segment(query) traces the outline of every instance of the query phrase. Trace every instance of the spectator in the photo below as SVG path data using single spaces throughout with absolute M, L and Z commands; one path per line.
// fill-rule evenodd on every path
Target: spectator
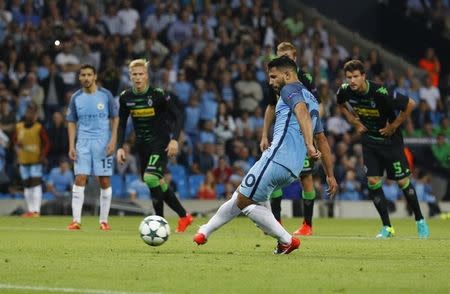
M 430 183 L 431 177 L 430 179 L 430 174 L 426 173 L 427 172 L 420 171 L 418 175 L 417 181 L 415 183 L 415 187 L 417 195 L 418 200 L 422 202 L 426 202 L 429 208 L 429 217 L 432 217 L 441 213 L 441 210 L 438 203 L 436 196 L 432 194 L 432 189 Z
M 59 111 L 55 111 L 52 116 L 52 120 L 48 129 L 48 132 L 51 148 L 48 154 L 48 164 L 50 168 L 52 168 L 58 165 L 60 159 L 66 155 L 68 151 L 68 133 L 63 114 Z
M 433 124 L 437 125 L 440 117 L 439 113 L 443 110 L 443 106 L 440 98 L 440 93 L 438 88 L 432 84 L 432 80 L 431 76 L 428 76 L 425 82 L 425 86 L 421 87 L 419 92 L 420 94 L 420 99 L 422 99 L 426 101 L 428 105 L 431 112 L 431 119 L 433 123 Z
M 432 148 L 432 153 L 438 164 L 438 167 L 442 169 L 447 169 L 447 176 L 448 174 L 448 168 L 450 168 L 450 143 L 446 142 L 445 134 L 441 133 L 437 136 L 436 140 L 436 144 L 432 145 L 431 150 Z
M 59 68 L 64 84 L 64 90 L 66 91 L 75 87 L 77 82 L 77 73 L 81 65 L 79 60 L 77 56 L 72 53 L 73 46 L 73 42 L 69 39 L 62 40 L 62 51 L 57 54 L 55 58 L 55 63 Z
M 425 52 L 425 56 L 419 60 L 419 64 L 418 62 L 419 67 L 423 69 L 428 72 L 431 78 L 431 84 L 436 87 L 440 86 L 439 85 L 439 78 L 441 67 L 439 59 L 438 59 L 433 48 L 427 48 Z
M 65 105 L 64 100 L 64 81 L 57 72 L 57 68 L 56 64 L 52 63 L 49 66 L 48 76 L 42 80 L 41 84 L 44 91 L 44 100 L 43 102 L 45 114 L 47 121 L 55 111 L 59 111 Z
M 203 183 L 201 184 L 197 193 L 197 197 L 198 199 L 207 200 L 212 200 L 217 198 L 215 187 L 216 186 L 214 176 L 212 172 L 213 171 L 207 171 L 205 175 L 205 178 Z
M 243 75 L 242 80 L 239 80 L 235 85 L 236 93 L 237 98 L 239 102 L 239 110 L 243 111 L 254 112 L 261 102 L 263 98 L 263 93 L 261 85 L 255 80 L 253 74 L 252 69 L 246 69 Z
M 215 123 L 215 127 L 214 131 L 217 136 L 218 141 L 221 142 L 225 142 L 232 138 L 235 134 L 236 126 L 234 119 L 228 111 L 227 103 L 223 102 L 222 101 L 219 105 L 219 109 L 217 115 L 217 117 Z
M 353 200 L 353 201 L 362 199 L 360 192 L 361 188 L 361 184 L 356 180 L 356 177 L 354 171 L 350 170 L 348 170 L 345 175 L 345 179 L 341 184 L 341 191 L 338 195 L 338 199 L 341 200 Z
M 139 18 L 139 14 L 136 9 L 134 9 L 131 5 L 131 1 L 129 0 L 123 0 L 121 10 L 120 8 L 117 15 L 118 17 L 121 25 L 119 33 L 123 36 L 130 36 L 138 24 Z
M 57 197 L 70 197 L 73 183 L 74 181 L 74 176 L 70 166 L 69 161 L 65 158 L 61 158 L 59 162 L 59 166 L 54 168 L 50 171 L 48 179 L 46 183 L 47 191 L 51 193 Z

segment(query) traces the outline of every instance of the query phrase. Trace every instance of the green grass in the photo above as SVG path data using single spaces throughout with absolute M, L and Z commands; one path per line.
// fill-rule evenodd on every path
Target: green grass
M 109 232 L 98 231 L 97 217 L 83 217 L 83 231 L 73 232 L 64 229 L 71 219 L 67 217 L 43 217 L 36 219 L 23 219 L 16 217 L 0 217 L 0 293 L 41 293 L 69 291 L 80 293 L 87 289 L 96 290 L 87 293 L 106 293 L 110 291 L 130 293 L 142 292 L 163 293 L 351 293 L 378 293 L 385 291 L 392 293 L 441 293 L 450 291 L 448 276 L 450 268 L 450 233 L 448 220 L 430 220 L 431 238 L 427 240 L 417 240 L 414 221 L 395 219 L 393 223 L 397 233 L 395 238 L 388 240 L 376 240 L 374 236 L 380 227 L 379 220 L 365 220 L 317 219 L 314 224 L 315 236 L 303 237 L 300 249 L 288 255 L 276 256 L 272 254 L 275 243 L 274 239 L 264 235 L 245 217 L 238 218 L 215 233 L 205 246 L 197 246 L 191 241 L 196 228 L 207 220 L 198 218 L 185 234 L 172 234 L 166 244 L 159 247 L 150 247 L 140 240 L 137 230 L 141 217 L 113 217 L 110 222 L 113 230 Z M 284 224 L 290 232 L 296 229 L 300 219 L 287 219 Z M 172 229 L 176 227 L 176 218 L 169 218 Z M 17 287 L 9 290 L 6 285 Z M 33 287 L 26 290 L 23 286 Z

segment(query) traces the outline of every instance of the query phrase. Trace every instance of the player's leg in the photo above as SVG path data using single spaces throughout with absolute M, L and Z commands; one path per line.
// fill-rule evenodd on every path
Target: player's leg
M 30 167 L 30 171 L 31 175 L 30 182 L 31 196 L 34 207 L 33 210 L 35 218 L 36 217 L 40 215 L 40 211 L 42 199 L 42 184 L 43 168 L 42 164 L 35 164 Z
M 194 237 L 194 241 L 199 245 L 202 245 L 206 243 L 208 237 L 215 231 L 236 217 L 241 213 L 241 210 L 237 207 L 236 202 L 238 193 L 239 192 L 235 191 L 230 199 L 220 206 L 216 213 L 213 215 L 207 223 L 201 226 Z
M 32 192 L 30 180 L 31 176 L 31 167 L 27 165 L 19 165 L 19 170 L 21 178 L 24 188 L 24 196 L 27 208 L 27 212 L 24 213 L 20 216 L 25 217 L 32 217 L 34 213 L 33 214 L 34 205 L 32 196 Z
M 76 146 L 76 153 L 77 159 L 74 163 L 74 168 L 75 180 L 74 184 L 72 188 L 72 212 L 73 218 L 71 223 L 68 227 L 69 230 L 77 230 L 81 228 L 81 222 L 82 208 L 84 201 L 84 194 L 85 188 L 87 181 L 87 176 L 91 174 L 92 158 L 90 148 L 90 144 L 88 140 L 78 140 Z
M 100 210 L 99 221 L 101 230 L 111 230 L 108 222 L 108 217 L 110 209 L 112 197 L 112 191 L 110 179 L 113 173 L 113 155 L 108 156 L 106 152 L 109 139 L 97 139 L 92 147 L 93 173 L 94 175 L 99 177 L 100 189 Z
M 382 159 L 378 153 L 375 149 L 381 146 L 369 146 L 363 143 L 363 153 L 364 163 L 367 168 L 367 177 L 368 183 L 369 197 L 373 202 L 380 216 L 383 226 L 380 232 L 376 237 L 384 238 L 391 237 L 394 233 L 394 229 L 392 228 L 388 212 L 387 200 L 382 189 L 382 178 L 384 167 L 383 169 Z
M 398 185 L 403 192 L 404 195 L 408 204 L 411 208 L 414 213 L 419 237 L 422 238 L 429 238 L 429 229 L 427 224 L 422 214 L 415 189 L 411 182 L 409 177 L 410 173 L 408 165 L 402 146 L 393 146 L 390 151 L 385 153 L 385 158 L 387 174 L 388 178 L 391 179 L 396 180 Z
M 299 235 L 312 235 L 313 231 L 312 230 L 312 220 L 314 207 L 314 203 L 316 195 L 312 174 L 309 172 L 305 173 L 301 172 L 300 179 L 302 187 L 302 192 L 304 219 L 302 226 L 296 231 L 292 234 Z
M 162 178 L 160 182 L 164 198 L 164 202 L 174 211 L 178 214 L 179 218 L 178 225 L 176 229 L 176 233 L 181 233 L 185 231 L 189 225 L 191 225 L 194 219 L 192 215 L 186 211 L 177 197 L 174 192 Z
M 270 204 L 271 210 L 276 220 L 281 223 L 281 204 L 283 193 L 282 189 L 276 189 L 278 190 L 274 190 L 270 196 Z
M 242 211 L 248 217 L 261 229 L 266 233 L 278 240 L 278 246 L 275 253 L 280 254 L 286 254 L 299 247 L 300 242 L 297 238 L 293 238 L 275 218 L 272 212 L 264 206 L 258 203 L 266 201 L 275 188 L 281 188 L 297 180 L 286 168 L 271 161 L 264 157 L 260 162 L 260 167 L 255 174 L 253 167 L 245 177 L 240 186 L 236 204 Z

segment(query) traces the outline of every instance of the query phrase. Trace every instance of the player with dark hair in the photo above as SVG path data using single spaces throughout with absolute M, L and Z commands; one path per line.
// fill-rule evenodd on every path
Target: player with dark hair
M 247 216 L 261 229 L 267 234 L 277 239 L 278 244 L 274 254 L 288 254 L 300 246 L 300 240 L 288 233 L 265 205 L 273 191 L 288 185 L 297 180 L 302 168 L 304 159 L 307 154 L 311 157 L 320 158 L 320 153 L 313 144 L 313 130 L 322 127 L 319 118 L 317 99 L 299 82 L 297 75 L 297 67 L 294 61 L 287 57 L 283 56 L 271 61 L 268 65 L 270 86 L 280 93 L 276 108 L 276 122 L 274 128 L 274 138 L 271 146 L 264 151 L 261 157 L 251 168 L 230 200 L 224 203 L 207 223 L 201 226 L 194 238 L 194 242 L 200 245 L 205 244 L 209 236 L 216 230 L 237 216 L 242 212 Z
M 69 150 L 69 156 L 74 162 L 75 182 L 72 189 L 72 210 L 73 218 L 67 229 L 72 230 L 81 230 L 81 222 L 82 208 L 84 201 L 84 192 L 88 176 L 98 176 L 101 188 L 100 193 L 100 212 L 99 221 L 101 230 L 110 230 L 108 218 L 112 197 L 110 178 L 113 172 L 113 155 L 115 150 L 118 121 L 118 110 L 112 95 L 107 89 L 96 86 L 97 76 L 95 67 L 87 64 L 81 66 L 78 79 L 83 87 L 72 95 L 68 108 L 66 118 L 68 122 Z
M 372 200 L 381 218 L 383 226 L 377 237 L 382 238 L 392 237 L 395 233 L 389 218 L 386 198 L 382 189 L 382 177 L 385 170 L 387 174 L 387 178 L 395 180 L 403 192 L 408 203 L 414 212 L 418 234 L 420 238 L 429 238 L 429 228 L 421 212 L 415 190 L 409 178 L 410 171 L 404 152 L 403 138 L 399 129 L 401 125 L 411 113 L 415 106 L 415 101 L 399 93 L 390 93 L 388 89 L 381 85 L 376 84 L 366 79 L 364 64 L 358 60 L 350 60 L 343 66 L 347 82 L 342 84 L 337 93 L 337 102 L 346 119 L 353 125 L 357 133 L 361 135 L 364 163 L 367 169 L 369 196 Z
M 148 80 L 148 61 L 141 59 L 135 59 L 129 65 L 130 78 L 133 84 L 132 88 L 125 90 L 120 94 L 119 127 L 117 158 L 119 164 L 124 164 L 126 153 L 122 148 L 125 138 L 125 131 L 128 118 L 131 115 L 135 132 L 140 162 L 141 175 L 150 190 L 153 205 L 156 215 L 164 217 L 164 202 L 180 216 L 176 232 L 184 232 L 193 221 L 191 214 L 187 213 L 174 193 L 163 178 L 167 163 L 169 157 L 175 156 L 178 152 L 178 139 L 181 128 L 181 115 L 171 96 L 165 93 L 162 89 L 151 87 Z M 172 128 L 167 124 L 172 121 Z
M 314 205 L 314 201 L 316 197 L 316 193 L 314 187 L 313 176 L 314 160 L 307 157 L 304 162 L 302 171 L 300 175 L 300 179 L 302 186 L 302 195 L 304 207 L 304 220 L 302 226 L 292 234 L 301 235 L 312 235 L 312 220 Z M 322 154 L 322 160 L 326 176 L 326 180 L 329 186 L 328 192 L 331 197 L 336 194 L 338 187 L 336 180 L 334 176 L 332 158 L 330 148 L 326 137 L 322 129 L 320 132 L 314 134 L 314 138 L 318 148 Z M 269 146 L 269 132 L 275 116 L 275 106 L 277 102 L 277 93 L 272 90 L 271 98 L 265 112 L 263 132 L 260 144 L 261 151 L 266 150 Z M 317 92 L 311 74 L 310 74 L 297 67 L 297 75 L 300 82 L 317 98 Z M 296 60 L 296 48 L 292 43 L 286 42 L 282 42 L 277 47 L 277 57 L 286 56 L 295 62 Z M 282 190 L 275 190 L 271 197 L 271 207 L 275 217 L 279 221 L 281 221 L 281 210 Z

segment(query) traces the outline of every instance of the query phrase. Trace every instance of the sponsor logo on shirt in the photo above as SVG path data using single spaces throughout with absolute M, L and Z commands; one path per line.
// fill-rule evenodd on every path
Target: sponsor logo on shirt
M 147 108 L 131 110 L 131 115 L 134 117 L 151 117 L 155 115 L 155 110 L 152 106 L 151 108 Z
M 365 108 L 355 107 L 354 109 L 357 114 L 362 116 L 375 117 L 380 117 L 380 114 L 378 109 L 373 109 Z

